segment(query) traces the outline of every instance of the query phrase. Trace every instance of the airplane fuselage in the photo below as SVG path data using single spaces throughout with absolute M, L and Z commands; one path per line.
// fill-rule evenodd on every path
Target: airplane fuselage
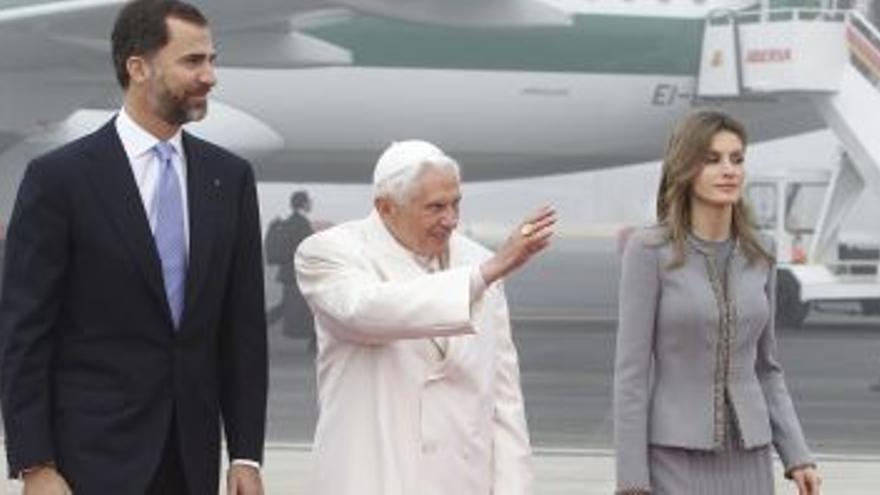
M 611 167 L 659 158 L 672 124 L 696 105 L 712 104 L 693 99 L 705 11 L 722 2 L 647 7 L 623 2 L 555 0 L 572 9 L 571 25 L 493 28 L 425 24 L 354 12 L 293 15 L 328 2 L 292 2 L 267 0 L 251 3 L 204 2 L 215 29 L 221 67 L 214 97 L 231 111 L 209 113 L 209 122 L 192 129 L 253 159 L 260 181 L 366 181 L 376 155 L 392 140 L 416 137 L 435 141 L 463 163 L 467 179 L 497 179 Z M 0 61 L 1 94 L 0 137 L 17 131 L 33 135 L 63 117 L 58 113 L 77 105 L 114 110 L 120 101 L 105 55 L 92 50 L 84 60 L 101 60 L 102 70 L 70 72 L 74 55 L 89 43 L 64 32 L 56 38 L 9 30 L 0 32 L 8 41 L 42 40 L 35 57 L 40 63 L 29 63 L 26 49 Z M 240 40 L 248 20 L 261 26 L 286 12 L 294 16 L 285 21 L 298 34 L 351 52 L 348 65 L 316 68 L 266 68 L 273 53 L 298 53 L 300 38 L 290 38 L 289 51 L 236 51 L 235 47 L 278 41 L 275 37 Z M 755 141 L 803 132 L 822 126 L 810 105 L 799 100 L 778 100 L 725 106 L 745 120 Z M 70 132 L 56 134 L 68 140 Z
M 277 133 L 283 148 L 256 158 L 262 180 L 366 181 L 374 159 L 391 140 L 417 137 L 435 141 L 463 163 L 467 179 L 498 179 L 619 166 L 659 158 L 673 123 L 695 106 L 719 104 L 696 100 L 695 93 L 704 18 L 696 15 L 659 17 L 654 16 L 595 14 L 579 12 L 570 26 L 500 29 L 421 25 L 361 15 L 303 30 L 306 34 L 353 50 L 350 66 L 293 70 L 226 68 L 220 72 L 216 97 L 258 118 Z M 810 104 L 799 100 L 776 100 L 724 105 L 728 110 L 744 119 L 758 141 L 822 127 Z
M 660 158 L 673 123 L 695 107 L 717 104 L 693 100 L 695 78 L 683 76 L 485 72 L 367 68 L 332 68 L 297 71 L 222 70 L 222 85 L 217 91 L 217 99 L 236 102 L 237 107 L 250 113 L 279 133 L 283 148 L 276 150 L 252 150 L 261 180 L 365 182 L 379 152 L 395 139 L 420 138 L 434 141 L 464 163 L 465 177 L 480 180 L 541 175 L 626 165 Z M 817 129 L 822 125 L 808 102 L 794 100 L 729 104 L 724 107 L 747 122 L 756 141 Z

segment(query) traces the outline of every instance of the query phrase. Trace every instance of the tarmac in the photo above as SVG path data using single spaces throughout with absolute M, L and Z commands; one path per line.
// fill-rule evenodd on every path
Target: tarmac
M 514 333 L 520 353 L 523 388 L 534 455 L 536 479 L 535 495 L 611 495 L 614 491 L 614 456 L 612 446 L 611 390 L 615 331 L 612 302 L 614 287 L 606 288 L 608 301 L 594 307 L 597 318 L 566 317 L 563 311 L 554 311 L 558 318 L 534 318 L 524 314 L 514 315 Z M 880 364 L 880 317 L 865 318 L 832 308 L 812 314 L 803 329 L 779 329 L 779 353 L 786 371 L 788 385 L 824 481 L 822 493 L 828 495 L 880 495 L 880 393 L 869 391 L 868 385 L 877 380 Z M 310 471 L 310 441 L 317 417 L 314 365 L 303 340 L 284 339 L 275 325 L 270 335 L 271 365 L 266 457 L 263 469 L 266 494 L 307 495 Z M 797 495 L 796 486 L 783 478 L 780 464 L 776 461 L 777 495 Z M 540 287 L 541 277 L 537 274 L 521 286 L 538 294 L 551 288 Z M 0 482 L 0 493 L 21 494 L 21 484 L 15 481 Z M 592 273 L 602 269 L 612 273 L 614 267 L 582 267 Z
M 613 474 L 614 466 L 613 452 L 604 450 L 536 449 L 534 460 L 536 478 L 535 495 L 572 495 L 613 494 L 614 488 Z M 877 479 L 880 472 L 880 457 L 862 456 L 817 455 L 823 480 L 823 495 L 877 495 L 880 491 L 880 483 Z M 310 452 L 308 444 L 277 444 L 268 445 L 263 471 L 265 492 L 270 495 L 306 495 L 310 469 Z M 797 494 L 796 486 L 782 477 L 781 469 L 777 462 L 776 491 L 778 495 Z M 9 495 L 22 493 L 22 484 L 16 481 L 7 481 L 2 492 Z M 681 494 L 686 495 L 712 495 L 708 494 Z M 220 493 L 226 493 L 222 487 Z
M 605 450 L 595 450 L 537 449 L 535 453 L 536 495 L 569 495 L 614 494 L 614 461 L 613 452 Z M 877 479 L 880 472 L 880 457 L 820 456 L 819 461 L 823 479 L 824 493 L 832 495 L 877 495 L 880 491 L 880 483 Z M 284 446 L 278 445 L 269 449 L 265 472 L 268 494 L 306 494 L 306 482 L 308 478 L 309 452 L 306 446 Z M 783 478 L 781 467 L 777 462 L 777 494 L 796 494 L 797 490 L 791 482 Z M 681 494 L 686 495 L 712 495 L 708 494 Z
M 586 495 L 599 494 L 610 495 L 614 493 L 614 459 L 612 451 L 602 450 L 536 449 L 534 463 L 536 478 L 535 495 Z M 818 455 L 823 481 L 823 493 L 831 495 L 877 495 L 880 491 L 880 457 L 852 457 L 836 455 Z M 306 494 L 310 457 L 308 446 L 288 445 L 273 445 L 268 451 L 265 469 L 266 494 Z M 782 476 L 781 466 L 777 461 L 777 495 L 797 494 L 796 486 Z M 686 495 L 712 495 L 708 494 L 681 494 Z

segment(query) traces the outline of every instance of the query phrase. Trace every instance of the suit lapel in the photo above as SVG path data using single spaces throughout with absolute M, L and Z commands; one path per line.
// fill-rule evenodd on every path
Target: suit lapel
M 187 189 L 188 193 L 190 237 L 189 264 L 187 274 L 185 305 L 181 325 L 184 329 L 187 317 L 197 298 L 200 288 L 204 286 L 203 280 L 208 272 L 216 224 L 212 220 L 212 200 L 222 194 L 222 185 L 219 179 L 212 176 L 204 146 L 185 132 L 183 132 L 183 143 L 187 164 Z
M 105 211 L 120 234 L 154 295 L 158 297 L 161 305 L 170 316 L 161 275 L 161 265 L 144 207 L 129 162 L 115 128 L 115 118 L 96 132 L 86 150 L 91 159 L 91 165 L 88 169 L 90 179 L 98 195 L 105 204 Z

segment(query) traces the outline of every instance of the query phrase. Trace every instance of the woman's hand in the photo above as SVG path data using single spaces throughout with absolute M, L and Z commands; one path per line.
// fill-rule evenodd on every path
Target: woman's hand
M 790 474 L 792 479 L 797 486 L 799 495 L 819 495 L 820 492 L 821 478 L 818 473 L 816 468 L 812 466 L 806 466 L 793 469 Z

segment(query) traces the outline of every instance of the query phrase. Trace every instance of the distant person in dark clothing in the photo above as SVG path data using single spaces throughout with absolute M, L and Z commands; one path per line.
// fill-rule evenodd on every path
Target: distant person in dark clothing
M 307 191 L 299 190 L 292 194 L 290 200 L 292 214 L 285 219 L 275 219 L 268 229 L 266 241 L 267 263 L 279 266 L 275 279 L 283 286 L 282 299 L 278 306 L 271 309 L 268 314 L 270 324 L 282 319 L 282 333 L 291 338 L 299 336 L 308 337 L 310 350 L 316 347 L 313 316 L 297 286 L 293 261 L 294 252 L 300 243 L 314 232 L 313 226 L 307 216 L 311 209 L 311 201 Z

